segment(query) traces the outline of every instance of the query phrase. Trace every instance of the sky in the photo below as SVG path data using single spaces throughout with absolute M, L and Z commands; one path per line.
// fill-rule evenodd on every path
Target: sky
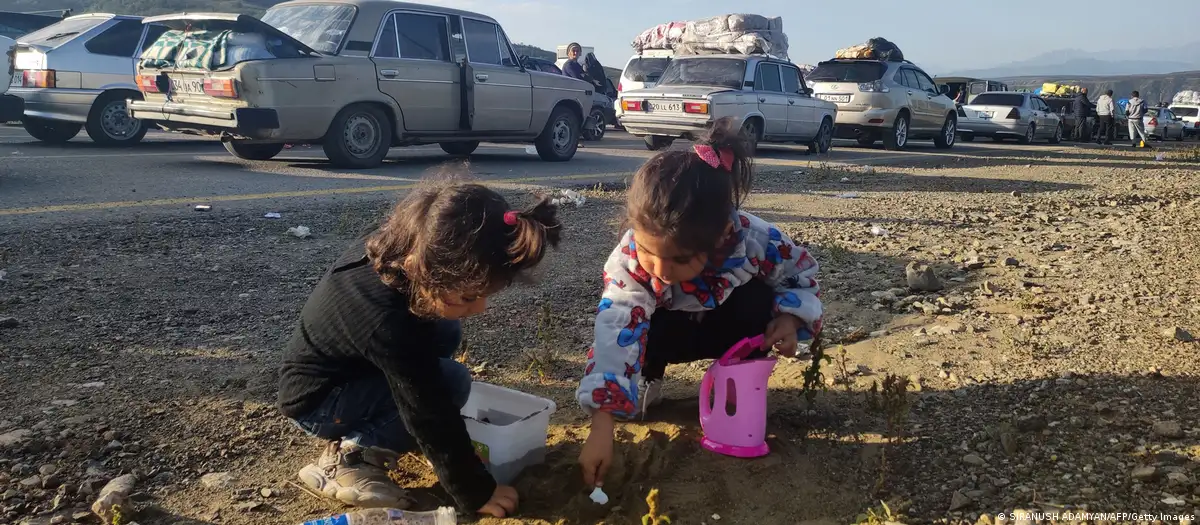
M 1144 16 L 1169 13 L 1170 19 L 1200 21 L 1200 0 L 1080 0 L 968 0 L 941 2 L 882 0 L 840 0 L 821 2 L 806 0 L 758 0 L 746 3 L 712 0 L 615 0 L 593 1 L 532 0 L 422 0 L 426 2 L 487 14 L 501 23 L 512 41 L 552 50 L 573 41 L 595 48 L 598 59 L 607 67 L 622 68 L 633 52 L 630 44 L 637 34 L 660 23 L 691 20 L 723 14 L 748 13 L 782 17 L 792 62 L 809 65 L 832 57 L 835 51 L 879 36 L 895 42 L 909 59 L 932 74 L 994 66 L 1059 49 L 1072 48 L 1095 50 L 1150 48 L 1195 41 L 1194 31 L 1181 26 L 1175 43 L 1167 30 L 1139 30 L 1141 24 L 1124 22 L 1136 8 Z

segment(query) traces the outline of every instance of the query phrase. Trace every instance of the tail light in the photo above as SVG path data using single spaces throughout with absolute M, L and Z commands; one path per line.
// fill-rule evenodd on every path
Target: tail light
M 617 90 L 618 92 L 622 92 L 623 90 L 623 83 L 621 82 L 619 82 L 617 86 Z
M 627 100 L 622 100 L 622 109 L 625 111 L 645 111 L 645 104 L 643 101 Z
M 159 91 L 157 86 L 155 77 L 146 75 L 137 75 L 137 84 L 140 91 L 144 93 L 158 93 Z
M 885 93 L 890 92 L 890 88 L 886 87 L 882 79 L 873 82 L 857 84 L 860 92 L 870 92 Z
M 1007 115 L 1005 118 L 1010 119 L 1020 119 L 1021 117 L 1020 112 L 1018 108 L 1013 108 Z
M 22 87 L 29 88 L 56 88 L 56 75 L 54 70 L 27 70 L 23 72 Z
M 1152 117 L 1148 123 L 1149 126 L 1156 126 L 1158 125 L 1158 121 L 1156 117 Z
M 238 95 L 234 79 L 218 79 L 206 78 L 203 83 L 203 90 L 205 94 L 213 97 L 228 98 L 237 98 Z
M 684 113 L 699 114 L 709 114 L 709 104 L 705 102 L 686 102 L 683 106 Z

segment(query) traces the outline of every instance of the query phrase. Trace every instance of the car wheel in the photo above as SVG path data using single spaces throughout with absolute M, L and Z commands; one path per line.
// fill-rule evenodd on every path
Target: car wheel
M 146 123 L 130 117 L 126 107 L 126 94 L 115 92 L 104 94 L 97 99 L 90 110 L 85 127 L 87 134 L 95 143 L 105 146 L 131 146 L 140 142 L 144 137 L 148 130 Z
M 606 129 L 606 120 L 603 111 L 599 108 L 594 108 L 585 123 L 585 127 L 583 134 L 584 139 L 590 141 L 599 141 L 604 137 Z
M 822 122 L 817 134 L 813 142 L 809 144 L 809 153 L 825 154 L 830 151 L 832 144 L 832 124 L 829 118 L 825 118 Z
M 1182 142 L 1184 139 L 1184 130 L 1181 128 L 1180 132 L 1176 139 L 1178 142 Z
M 263 161 L 272 159 L 283 150 L 285 144 L 279 143 L 248 143 L 244 141 L 237 141 L 235 140 L 222 143 L 229 153 L 238 158 L 246 160 Z
M 856 140 L 859 145 L 864 146 L 869 146 L 873 145 L 876 141 L 875 137 L 871 135 L 860 135 Z
M 1032 143 L 1036 134 L 1036 127 L 1034 123 L 1030 123 L 1024 135 L 1020 138 L 1019 143 L 1022 144 L 1028 144 Z
M 976 138 L 974 134 L 972 133 L 964 133 L 960 136 L 960 140 L 963 142 L 973 142 Z
M 1052 136 L 1049 140 L 1049 144 L 1059 144 L 1062 140 L 1063 132 L 1063 128 L 1060 123 L 1056 128 Z
M 956 117 L 948 116 L 938 136 L 934 138 L 935 147 L 942 149 L 952 148 L 956 142 L 957 136 L 957 122 Z
M 323 149 L 333 165 L 340 168 L 357 169 L 373 168 L 380 165 L 389 152 L 392 139 L 392 127 L 385 113 L 376 106 L 368 104 L 353 104 L 340 111 L 333 120 L 324 140 Z
M 26 132 L 39 141 L 51 144 L 59 144 L 66 143 L 77 135 L 82 128 L 81 124 L 69 122 L 49 120 L 37 118 L 25 117 L 22 120 L 22 125 Z
M 908 139 L 910 122 L 907 114 L 899 114 L 893 124 L 893 129 L 885 131 L 883 136 L 885 149 L 890 150 L 902 150 L 906 147 Z
M 647 150 L 656 151 L 670 147 L 673 143 L 674 139 L 669 137 L 655 136 L 645 136 L 644 141 Z
M 749 119 L 744 122 L 741 130 L 744 138 L 747 142 L 751 153 L 757 152 L 758 144 L 761 139 L 761 129 L 757 119 Z
M 443 151 L 451 155 L 458 156 L 466 156 L 470 155 L 479 147 L 480 143 L 479 141 L 468 141 L 464 142 L 445 142 L 439 143 L 439 145 Z
M 577 115 L 566 107 L 560 106 L 553 111 L 542 132 L 535 141 L 536 150 L 542 160 L 552 162 L 561 162 L 570 160 L 575 154 L 578 148 L 581 130 L 581 124 Z

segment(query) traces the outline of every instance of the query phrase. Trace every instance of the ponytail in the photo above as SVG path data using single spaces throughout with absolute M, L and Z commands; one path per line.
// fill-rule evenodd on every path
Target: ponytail
M 731 177 L 731 195 L 735 208 L 740 208 L 750 191 L 752 184 L 753 163 L 752 159 L 755 153 L 747 136 L 731 117 L 725 117 L 718 120 L 707 133 L 697 138 L 696 144 L 710 147 L 717 151 L 731 152 L 733 157 L 732 166 L 728 172 L 721 168 L 713 169 Z
M 512 240 L 507 249 L 510 260 L 509 264 L 520 270 L 536 265 L 543 258 L 547 245 L 556 248 L 561 238 L 561 224 L 557 217 L 557 208 L 547 196 L 533 206 L 523 211 L 510 211 L 515 220 L 512 226 Z

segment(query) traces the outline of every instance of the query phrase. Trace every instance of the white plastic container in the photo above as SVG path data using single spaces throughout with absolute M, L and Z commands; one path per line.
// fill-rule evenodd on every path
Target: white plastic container
M 558 408 L 553 401 L 514 390 L 482 382 L 474 382 L 468 402 L 462 410 L 464 421 L 477 453 L 498 483 L 507 485 L 526 467 L 545 461 L 547 436 L 550 417 Z

